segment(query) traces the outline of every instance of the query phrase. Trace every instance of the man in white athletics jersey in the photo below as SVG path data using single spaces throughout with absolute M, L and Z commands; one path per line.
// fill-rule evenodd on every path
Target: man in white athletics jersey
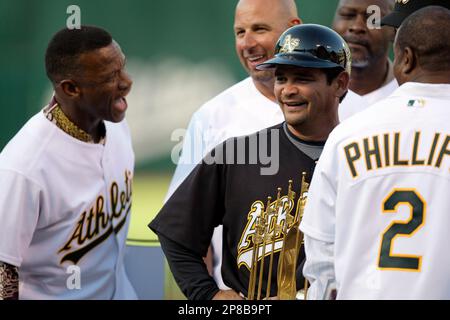
M 131 205 L 131 187 L 134 165 L 134 158 L 129 129 L 124 119 L 127 106 L 125 98 L 133 83 L 125 71 L 125 57 L 118 45 L 105 30 L 91 26 L 83 26 L 78 30 L 64 29 L 55 34 L 48 45 L 45 58 L 47 74 L 54 87 L 55 94 L 50 104 L 29 120 L 4 149 L 0 156 L 0 299 L 135 299 L 136 295 L 125 273 L 123 258 Z
M 257 65 L 273 57 L 276 43 L 282 32 L 294 25 L 301 23 L 295 2 L 291 0 L 240 0 L 237 4 L 234 23 L 235 44 L 237 53 L 242 65 L 250 76 L 242 81 L 229 88 L 203 105 L 191 118 L 183 144 L 181 157 L 179 161 L 166 196 L 166 202 L 178 187 L 207 153 L 217 145 L 232 137 L 247 135 L 268 127 L 275 125 L 284 121 L 284 116 L 275 98 L 273 71 L 255 69 Z M 222 281 L 221 271 L 222 247 L 222 238 L 221 225 L 214 232 L 212 244 L 214 277 L 220 288 L 225 289 L 229 288 Z M 350 90 L 341 105 L 360 105 L 364 103 L 360 97 Z
M 306 263 L 303 272 L 312 284 L 307 298 L 314 299 L 330 298 L 330 293 L 336 289 L 338 299 L 450 299 L 450 255 L 446 254 L 449 239 L 448 227 L 450 223 L 450 201 L 448 195 L 450 184 L 450 42 L 444 38 L 442 30 L 450 30 L 450 11 L 442 7 L 430 6 L 416 12 L 407 18 L 400 27 L 395 42 L 394 74 L 401 86 L 387 99 L 345 121 L 334 130 L 328 139 L 313 176 L 301 229 L 305 234 Z

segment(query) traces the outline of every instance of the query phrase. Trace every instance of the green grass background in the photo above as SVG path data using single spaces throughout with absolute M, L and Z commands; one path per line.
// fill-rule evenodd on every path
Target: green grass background
M 148 246 L 153 247 L 160 246 L 157 237 L 147 226 L 152 219 L 154 218 L 161 208 L 171 179 L 172 173 L 153 173 L 137 172 L 133 180 L 133 203 L 130 226 L 129 228 L 127 244 L 137 246 Z M 164 261 L 164 266 L 165 274 L 160 276 L 165 276 L 164 285 L 164 299 L 171 300 L 176 300 L 185 299 L 174 279 L 166 261 Z
M 156 215 L 161 208 L 171 179 L 171 174 L 136 173 L 133 182 L 133 198 L 132 211 L 127 243 L 128 245 L 145 246 L 160 246 L 156 236 L 147 226 L 149 223 Z

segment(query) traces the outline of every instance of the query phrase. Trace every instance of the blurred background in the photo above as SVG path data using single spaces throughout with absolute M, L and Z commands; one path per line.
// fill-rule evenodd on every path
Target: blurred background
M 134 82 L 128 101 L 127 118 L 131 129 L 136 158 L 136 170 L 133 188 L 133 213 L 128 238 L 127 269 L 141 299 L 183 299 L 173 281 L 156 238 L 146 226 L 160 209 L 175 166 L 170 157 L 173 148 L 180 145 L 182 140 L 170 138 L 175 130 L 186 128 L 192 113 L 208 100 L 226 88 L 247 76 L 243 70 L 235 53 L 233 27 L 234 10 L 237 0 L 133 0 L 126 1 L 94 0 L 69 1 L 61 0 L 0 0 L 0 101 L 2 115 L 0 119 L 0 151 L 27 120 L 49 102 L 52 94 L 51 86 L 45 75 L 44 56 L 46 47 L 53 34 L 65 27 L 70 14 L 66 12 L 69 6 L 75 4 L 81 8 L 81 23 L 100 26 L 109 31 L 120 45 L 127 58 L 127 69 Z M 338 0 L 296 0 L 303 23 L 317 23 L 330 26 Z

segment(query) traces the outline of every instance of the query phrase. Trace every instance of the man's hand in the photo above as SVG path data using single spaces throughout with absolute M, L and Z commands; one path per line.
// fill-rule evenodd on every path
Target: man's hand
M 236 291 L 232 290 L 220 290 L 213 298 L 212 300 L 243 300 L 243 296 L 242 298 Z

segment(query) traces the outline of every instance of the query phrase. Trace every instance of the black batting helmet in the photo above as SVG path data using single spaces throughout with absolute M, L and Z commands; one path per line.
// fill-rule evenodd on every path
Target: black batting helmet
M 338 33 L 327 27 L 315 24 L 304 24 L 294 26 L 285 31 L 280 37 L 276 45 L 275 52 L 275 57 L 257 66 L 258 70 L 265 70 L 274 68 L 278 65 L 289 65 L 308 68 L 341 68 L 350 73 L 351 67 L 351 55 L 350 50 L 346 42 Z

